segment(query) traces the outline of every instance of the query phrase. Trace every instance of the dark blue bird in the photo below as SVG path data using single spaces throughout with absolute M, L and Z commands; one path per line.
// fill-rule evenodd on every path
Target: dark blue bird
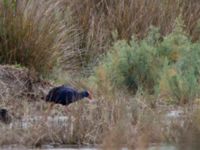
M 72 103 L 80 100 L 86 97 L 90 99 L 92 99 L 91 93 L 90 92 L 85 90 L 86 91 L 79 92 L 75 89 L 71 87 L 66 86 L 62 85 L 64 86 L 59 86 L 52 89 L 51 89 L 46 97 L 46 101 L 49 102 L 51 102 L 63 105 L 68 105 Z
M 11 122 L 12 119 L 11 116 L 8 111 L 8 110 L 4 108 L 0 108 L 0 121 L 6 124 L 12 123 Z
M 54 104 L 59 104 L 67 106 L 70 104 L 80 100 L 84 98 L 88 98 L 88 99 L 92 100 L 92 96 L 90 92 L 85 90 L 80 92 L 75 89 L 74 88 L 62 85 L 63 86 L 59 86 L 54 88 L 50 90 L 46 97 L 46 101 L 51 103 L 50 104 L 50 105 L 47 111 L 47 114 L 48 115 Z M 46 115 L 46 120 L 47 118 L 48 117 Z M 67 107 L 66 108 L 68 111 Z

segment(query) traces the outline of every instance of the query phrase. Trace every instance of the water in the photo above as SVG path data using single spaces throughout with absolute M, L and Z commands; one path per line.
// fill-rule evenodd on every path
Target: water
M 158 145 L 160 146 L 152 146 L 146 149 L 149 150 L 178 150 L 175 146 L 169 145 L 160 145 L 162 146 Z M 95 148 L 48 148 L 50 149 L 46 148 L 48 149 L 41 149 L 44 150 L 99 150 L 101 149 Z M 127 148 L 123 148 L 120 150 L 130 150 Z
M 16 146 L 17 145 L 13 146 L 5 146 L 2 148 L 0 148 L 0 150 L 16 150 L 20 149 L 23 150 L 27 149 L 32 150 L 100 150 L 100 149 L 92 147 L 84 147 L 72 146 L 68 146 L 64 145 L 60 147 L 58 147 L 56 148 L 51 145 L 44 145 L 43 148 L 29 148 L 21 146 Z M 175 146 L 171 145 L 155 145 L 153 146 L 152 146 L 146 149 L 147 150 L 178 150 Z M 130 150 L 127 148 L 123 148 L 120 150 Z
M 163 145 L 161 146 L 153 146 L 148 148 L 147 150 L 178 150 L 175 146 L 169 145 Z
M 95 148 L 51 148 L 49 149 L 39 149 L 42 150 L 99 150 Z

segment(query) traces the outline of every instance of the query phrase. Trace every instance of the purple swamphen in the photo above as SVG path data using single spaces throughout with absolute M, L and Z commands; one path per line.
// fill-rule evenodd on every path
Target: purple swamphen
M 70 104 L 80 100 L 84 98 L 88 98 L 88 99 L 92 100 L 92 96 L 91 92 L 87 91 L 88 90 L 82 91 L 80 92 L 73 88 L 68 86 L 63 85 L 61 86 L 55 87 L 49 91 L 49 92 L 46 97 L 46 101 L 49 102 L 50 102 L 50 106 L 47 111 L 47 115 L 48 115 L 54 104 L 60 104 L 66 106 L 68 106 Z

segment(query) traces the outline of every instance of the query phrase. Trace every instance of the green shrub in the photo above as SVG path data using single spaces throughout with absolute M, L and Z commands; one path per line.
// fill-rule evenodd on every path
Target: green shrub
M 151 93 L 154 91 L 154 87 L 156 83 L 159 76 L 159 69 L 162 65 L 163 60 L 159 59 L 159 54 L 156 48 L 157 43 L 158 45 L 159 36 L 153 36 L 158 33 L 152 33 L 159 31 L 153 29 L 154 30 L 146 39 L 139 42 L 133 38 L 130 42 L 129 42 L 122 40 L 115 43 L 112 49 L 107 55 L 103 62 L 102 66 L 106 70 L 107 76 L 112 82 L 116 87 L 122 86 L 124 85 L 133 91 L 137 90 L 139 88 L 146 90 Z
M 173 98 L 174 102 L 178 103 L 182 103 L 193 102 L 190 100 L 193 100 L 199 96 L 198 92 L 200 88 L 199 84 L 200 70 L 200 60 L 199 62 L 200 54 L 199 42 L 193 43 L 191 41 L 183 30 L 183 23 L 179 17 L 176 21 L 176 25 L 172 33 L 166 36 L 161 44 L 159 48 L 159 50 L 161 57 L 167 57 L 168 61 L 168 69 L 174 70 L 174 73 L 168 74 L 168 76 L 161 74 L 161 76 L 165 76 L 168 83 L 168 90 L 170 94 Z
M 113 87 L 121 88 L 125 87 L 134 92 L 139 88 L 148 93 L 151 94 L 167 95 L 177 103 L 185 103 L 190 102 L 199 96 L 198 93 L 199 89 L 200 65 L 199 57 L 200 59 L 200 46 L 198 42 L 192 43 L 191 41 L 183 30 L 183 26 L 180 18 L 178 18 L 175 23 L 173 32 L 161 39 L 157 28 L 151 27 L 150 31 L 147 37 L 140 41 L 137 40 L 133 37 L 131 41 L 129 42 L 122 40 L 115 43 L 111 51 L 107 53 L 107 54 L 100 65 L 97 69 L 100 67 L 105 73 L 106 82 L 111 82 Z
M 183 23 L 181 19 L 181 17 L 180 17 L 176 19 L 175 26 L 173 30 L 173 32 L 168 35 L 164 37 L 163 41 L 161 42 L 159 47 L 158 48 L 159 53 L 160 57 L 167 57 L 169 61 L 169 63 L 174 63 L 184 56 L 185 54 L 186 56 L 189 50 L 190 52 L 190 48 L 191 42 L 187 35 L 183 30 Z
M 191 44 L 190 46 L 190 50 L 183 56 L 180 58 L 174 66 L 176 67 L 177 72 L 175 75 L 168 79 L 169 83 L 170 90 L 176 101 L 177 102 L 185 103 L 190 102 L 190 103 L 193 101 L 190 101 L 196 99 L 199 95 L 200 85 L 199 87 L 200 68 L 200 60 L 199 62 L 200 54 L 200 45 L 198 44 Z

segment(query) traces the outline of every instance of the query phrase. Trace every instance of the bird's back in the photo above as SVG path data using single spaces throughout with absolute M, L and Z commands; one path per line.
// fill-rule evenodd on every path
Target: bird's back
M 75 98 L 78 93 L 76 90 L 70 87 L 64 86 L 59 86 L 57 87 L 56 87 L 50 90 L 46 98 L 46 101 L 57 103 L 59 103 L 63 105 L 67 105 L 73 102 L 74 96 Z

